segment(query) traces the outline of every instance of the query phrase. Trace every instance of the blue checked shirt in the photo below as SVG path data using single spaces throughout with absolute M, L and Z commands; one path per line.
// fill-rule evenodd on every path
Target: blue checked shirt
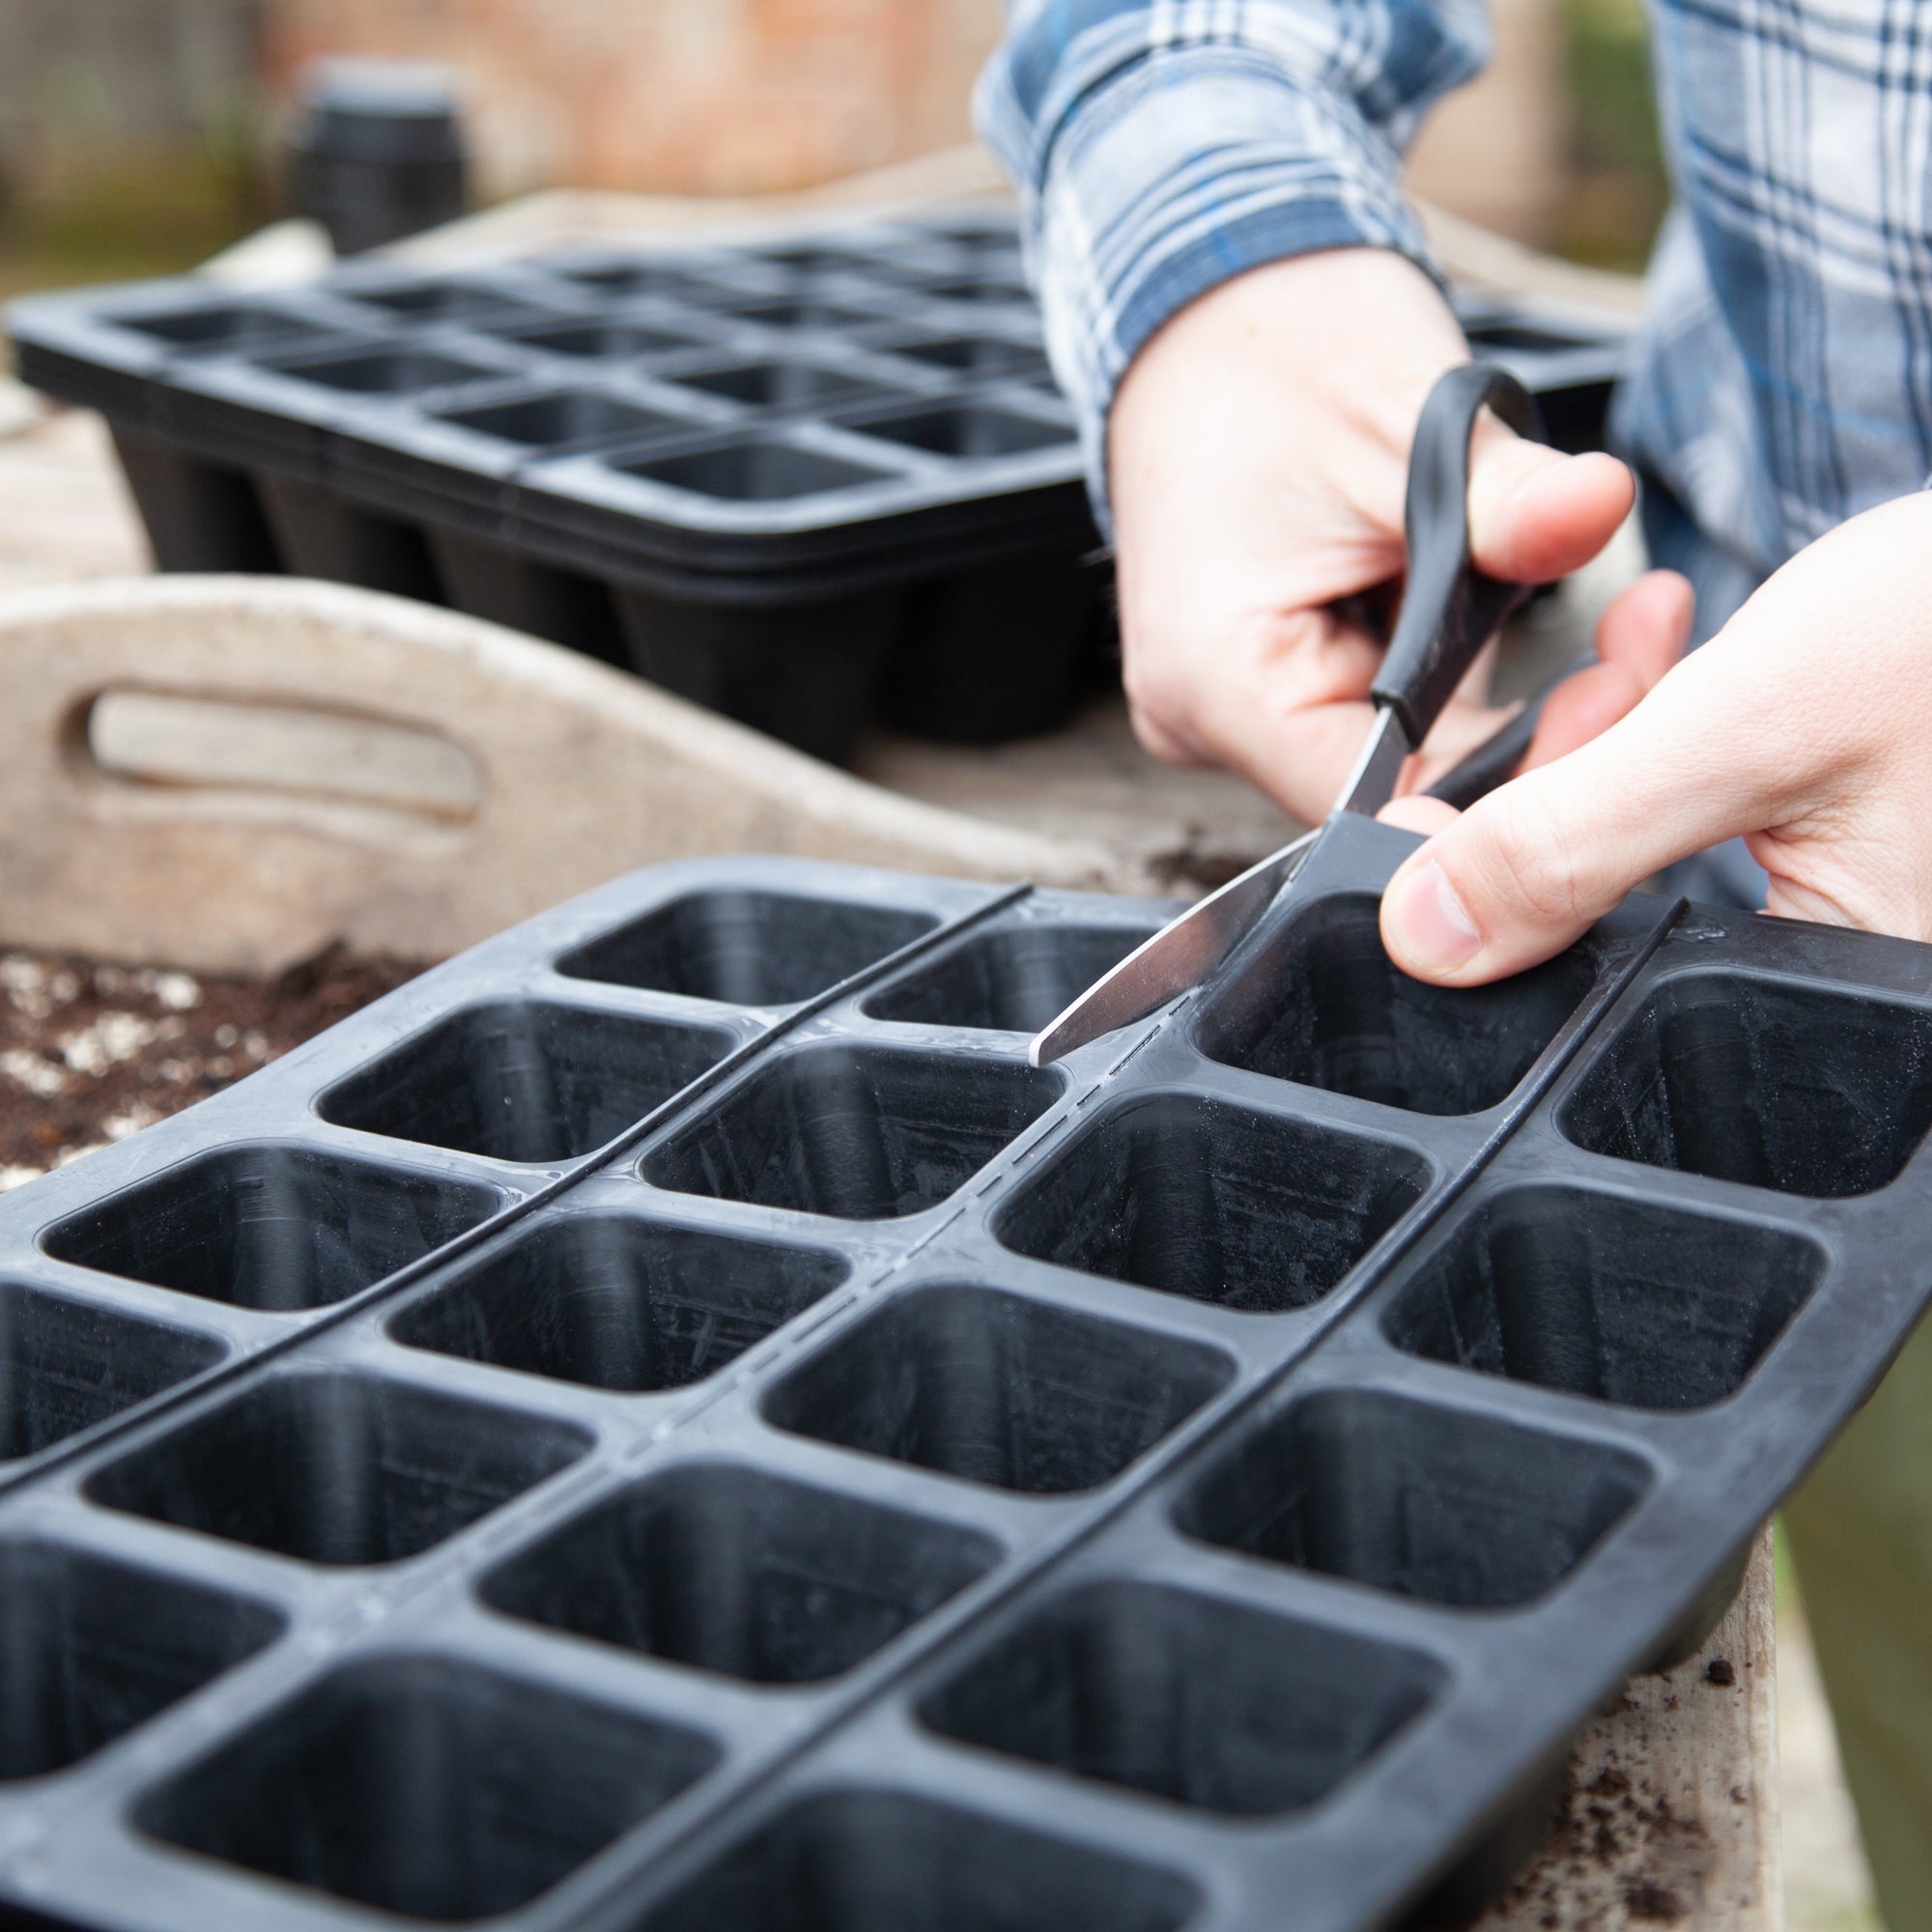
M 1621 440 L 1688 513 L 1716 574 L 1746 589 L 1808 541 L 1861 509 L 1920 487 L 1932 467 L 1932 5 L 1925 0 L 1654 0 L 1660 105 L 1678 199 L 1652 264 L 1650 316 L 1638 364 L 1617 409 Z M 1009 34 L 979 89 L 980 125 L 1019 182 L 1055 368 L 1081 411 L 1097 489 L 1106 409 L 1128 360 L 1162 322 L 1194 298 L 1250 266 L 1350 242 L 1394 248 L 1435 271 L 1396 182 L 1402 153 L 1430 103 L 1478 71 L 1489 49 L 1483 0 L 1009 0 Z

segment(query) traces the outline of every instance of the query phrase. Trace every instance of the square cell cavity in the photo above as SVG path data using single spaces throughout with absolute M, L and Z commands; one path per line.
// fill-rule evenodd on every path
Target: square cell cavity
M 1002 1552 L 991 1539 L 951 1524 L 735 1465 L 708 1464 L 682 1468 L 619 1494 L 496 1572 L 483 1586 L 486 1600 L 497 1609 L 601 1643 L 766 1686 L 803 1684 L 838 1676 L 862 1662 L 990 1570 Z
M 1596 974 L 1587 956 L 1576 951 L 1492 986 L 1463 990 L 1430 986 L 1404 974 L 1385 953 L 1379 934 L 1378 898 L 1353 893 L 1315 903 L 1298 915 L 1216 998 L 1199 1024 L 1198 1042 L 1210 1059 L 1237 1068 L 1432 1116 L 1473 1114 L 1497 1105 L 1516 1088 L 1591 989 Z
M 790 1052 L 648 1157 L 644 1175 L 656 1187 L 858 1221 L 887 1219 L 923 1212 L 952 1195 L 1052 1105 L 1062 1093 L 1061 1077 L 1015 1061 L 829 1044 Z
M 589 1434 L 565 1425 L 350 1372 L 309 1372 L 277 1377 L 108 1465 L 86 1485 L 89 1498 L 107 1507 L 312 1564 L 331 1567 L 383 1565 L 409 1559 L 434 1547 L 583 1456 L 593 1443 Z
M 765 1414 L 776 1426 L 845 1447 L 1025 1494 L 1056 1494 L 1087 1490 L 1108 1481 L 1208 1402 L 1234 1378 L 1234 1364 L 1217 1350 L 990 1289 L 949 1284 L 903 1294 L 817 1351 L 766 1398 Z
M 598 1213 L 548 1222 L 415 1302 L 391 1321 L 390 1334 L 407 1346 L 593 1387 L 632 1394 L 680 1388 L 712 1376 L 840 1285 L 849 1271 L 844 1259 L 825 1251 L 760 1241 L 614 1213 Z
M 1573 1186 L 1550 1184 L 1517 1187 L 1487 1200 L 1400 1293 L 1384 1318 L 1384 1330 L 1397 1347 L 1431 1360 L 1631 1407 L 1669 1411 L 1704 1406 L 1733 1395 L 1808 1298 L 1826 1269 L 1824 1250 L 1795 1233 Z
M 401 1918 L 466 1923 L 505 1914 L 537 1898 L 712 1769 L 720 1753 L 710 1739 L 682 1727 L 610 1709 L 475 1666 L 428 1657 L 401 1656 L 353 1665 L 328 1678 L 149 1797 L 135 1814 L 143 1832 L 188 1851 Z
M 637 1924 L 637 1932 L 712 1932 L 753 1925 L 763 1932 L 1176 1932 L 1192 1920 L 1200 1897 L 1189 1882 L 1133 1856 L 1095 1849 L 931 1801 L 884 1792 L 841 1791 L 800 1802 L 737 1845 Z
M 338 1126 L 514 1162 L 557 1163 L 586 1155 L 634 1125 L 730 1053 L 737 1037 L 720 1029 L 610 1013 L 545 1001 L 506 1001 L 461 1010 L 329 1091 L 319 1104 L 323 1117 Z
M 751 1007 L 783 1007 L 810 1000 L 932 930 L 939 921 L 930 914 L 745 889 L 691 894 L 565 954 L 556 967 L 566 977 Z
M 1542 1597 L 1568 1575 L 1650 1487 L 1647 1467 L 1628 1452 L 1376 1391 L 1331 1390 L 1296 1402 L 1221 1460 L 1179 1509 L 1180 1527 L 1205 1541 L 1276 1563 L 1316 1572 L 1435 1604 L 1480 1609 L 1508 1608 Z
M 1733 972 L 1702 971 L 1666 978 L 1580 1079 L 1560 1120 L 1563 1130 L 1577 1145 L 1616 1158 L 1798 1195 L 1839 1198 L 1871 1192 L 1894 1180 L 1932 1126 L 1932 1011 L 1887 1000 Z
M 1248 1313 L 1281 1313 L 1311 1305 L 1329 1293 L 1423 1193 L 1429 1170 L 1421 1156 L 1396 1145 L 1250 1111 L 1194 1094 L 1164 1092 L 1125 1102 L 1085 1128 L 1002 1213 L 996 1231 L 1005 1246 L 1042 1261 Z
M 485 1221 L 501 1204 L 496 1191 L 284 1144 L 242 1144 L 199 1156 L 60 1222 L 43 1239 L 46 1252 L 60 1260 L 182 1293 L 259 1310 L 298 1313 L 338 1303 Z
M 1440 1682 L 1440 1667 L 1416 1652 L 1161 1584 L 1122 1582 L 1094 1584 L 1048 1605 L 924 1700 L 919 1715 L 931 1729 L 958 1742 L 1181 1805 L 1236 1818 L 1267 1818 L 1307 1808 L 1332 1792 L 1424 1709 Z

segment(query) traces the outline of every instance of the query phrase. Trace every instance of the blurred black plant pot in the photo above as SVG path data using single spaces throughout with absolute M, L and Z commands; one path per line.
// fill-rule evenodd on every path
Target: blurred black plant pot
M 298 120 L 290 143 L 292 193 L 296 212 L 324 223 L 339 255 L 355 255 L 457 218 L 467 207 L 469 159 L 452 77 L 445 70 L 422 64 L 366 59 L 333 59 L 316 62 L 304 78 Z

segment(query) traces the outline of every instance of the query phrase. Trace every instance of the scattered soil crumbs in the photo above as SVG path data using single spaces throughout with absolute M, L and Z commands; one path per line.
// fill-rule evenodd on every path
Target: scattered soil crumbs
M 1637 1770 L 1627 1769 L 1612 1758 L 1585 1777 L 1573 1771 L 1557 1821 L 1541 1855 L 1499 1903 L 1496 1916 L 1509 1921 L 1573 1932 L 1686 1925 L 1702 1901 L 1702 1881 L 1713 1852 L 1709 1834 L 1700 1820 L 1684 1814 Z
M 0 953 L 0 1189 L 10 1188 L 169 1116 L 253 1071 L 425 970 L 421 962 L 359 959 L 334 949 L 270 980 L 207 978 L 171 970 L 123 968 L 76 958 L 15 952 Z

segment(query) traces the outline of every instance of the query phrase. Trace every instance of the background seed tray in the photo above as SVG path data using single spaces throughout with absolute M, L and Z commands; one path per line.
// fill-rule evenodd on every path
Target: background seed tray
M 1290 1894 L 1308 1932 L 1366 1932 L 1490 1893 L 1537 1840 L 1574 1732 L 1627 1674 L 1689 1653 L 1725 1605 L 1750 1536 L 1880 1377 L 1932 1292 L 1920 1238 L 1932 1177 L 1932 976 L 1925 948 L 1634 898 L 1568 956 L 1492 993 L 1443 994 L 1396 975 L 1376 941 L 1375 895 L 1412 839 L 1348 820 L 1319 848 L 1278 914 L 1200 995 L 1046 1071 L 1026 1066 L 1025 1036 L 1157 923 L 1164 907 L 774 862 L 688 863 L 624 880 L 430 974 L 214 1100 L 0 1201 L 11 1470 L 0 1490 L 0 1902 L 102 1928 L 348 1927 L 373 1909 L 418 1920 L 671 1932 L 761 1923 L 811 1932 L 1085 1926 L 1262 1932 Z M 315 1185 L 321 1161 L 361 1163 L 356 1182 Z
M 163 569 L 296 572 L 443 603 L 630 667 L 667 687 L 834 759 L 872 705 L 902 728 L 973 743 L 1022 735 L 1062 722 L 1105 643 L 1104 587 L 1072 413 L 1055 389 L 1011 221 L 992 216 L 844 228 L 781 244 L 567 254 L 523 265 L 433 273 L 361 264 L 305 290 L 249 297 L 185 280 L 27 300 L 10 312 L 21 375 L 53 394 L 105 412 Z M 1464 298 L 1471 339 L 1540 393 L 1558 441 L 1593 446 L 1626 345 L 1616 330 Z

